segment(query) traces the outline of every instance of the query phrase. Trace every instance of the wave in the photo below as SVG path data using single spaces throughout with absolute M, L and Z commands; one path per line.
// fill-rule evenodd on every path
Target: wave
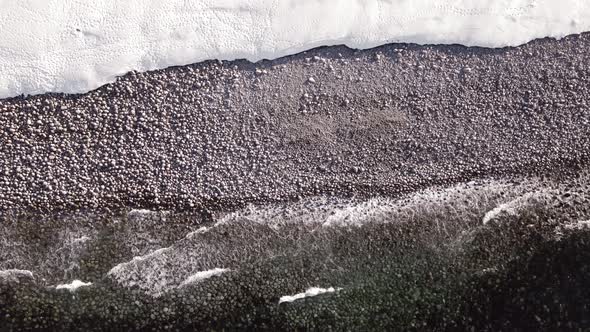
M 556 181 L 536 178 L 495 179 L 427 189 L 400 197 L 349 198 L 311 197 L 299 201 L 250 205 L 234 211 L 219 212 L 205 219 L 173 212 L 143 211 L 132 210 L 99 223 L 79 218 L 94 225 L 93 234 L 83 241 L 84 249 L 61 263 L 62 270 L 75 263 L 80 267 L 73 276 L 63 276 L 60 270 L 47 271 L 48 264 L 37 264 L 45 257 L 51 259 L 51 254 L 38 253 L 39 257 L 19 256 L 13 261 L 0 263 L 29 269 L 34 278 L 16 288 L 13 281 L 0 279 L 0 300 L 10 304 L 0 314 L 9 314 L 16 327 L 48 323 L 20 318 L 18 308 L 32 305 L 42 312 L 43 304 L 29 302 L 30 292 L 41 294 L 38 298 L 63 308 L 78 324 L 69 328 L 81 329 L 97 315 L 111 317 L 90 328 L 126 328 L 132 330 L 161 327 L 174 322 L 174 327 L 190 329 L 210 326 L 211 322 L 219 322 L 219 328 L 259 326 L 263 321 L 281 331 L 302 328 L 310 322 L 306 317 L 319 317 L 311 321 L 345 328 L 370 326 L 378 330 L 410 327 L 417 322 L 436 325 L 436 329 L 487 323 L 486 319 L 463 321 L 464 317 L 478 317 L 478 310 L 491 313 L 495 292 L 529 292 L 523 298 L 537 298 L 536 289 L 518 283 L 524 280 L 533 280 L 547 296 L 570 289 L 556 286 L 556 280 L 567 274 L 569 285 L 586 283 L 589 209 L 588 175 L 584 173 L 575 178 Z M 84 229 L 70 216 L 59 216 L 69 221 L 65 226 L 74 236 L 60 236 L 67 243 L 78 243 Z M 67 298 L 54 287 L 44 287 L 44 279 L 76 292 Z M 583 307 L 587 297 L 570 295 L 567 303 L 576 303 L 576 308 Z M 4 245 L 10 246 L 16 232 L 5 231 Z M 175 233 L 161 233 L 168 227 L 162 223 L 179 226 Z M 555 310 L 562 310 L 564 303 L 543 302 Z M 55 323 L 61 329 L 68 328 L 69 319 Z M 518 313 L 521 302 L 516 307 L 509 303 L 502 304 Z M 445 322 L 435 319 L 442 314 L 452 320 Z M 26 222 L 9 224 L 27 228 Z M 564 269 L 560 265 L 575 260 Z M 384 311 L 389 316 L 376 319 Z M 501 296 L 506 302 L 513 296 Z M 526 308 L 537 308 L 533 302 Z
M 487 180 L 463 183 L 450 187 L 434 187 L 400 197 L 376 197 L 368 199 L 323 197 L 309 197 L 297 201 L 257 205 L 251 204 L 237 210 L 215 214 L 212 220 L 199 220 L 194 216 L 184 216 L 165 211 L 132 210 L 121 216 L 115 217 L 101 229 L 89 229 L 81 226 L 98 222 L 84 219 L 83 225 L 76 225 L 76 218 L 68 217 L 69 222 L 52 230 L 61 241 L 32 257 L 29 250 L 15 251 L 13 261 L 0 262 L 0 268 L 26 268 L 54 283 L 65 283 L 74 279 L 97 281 L 106 278 L 124 287 L 136 288 L 149 295 L 158 297 L 188 283 L 191 278 L 214 276 L 229 271 L 240 271 L 247 262 L 312 251 L 321 256 L 325 253 L 334 253 L 346 248 L 335 249 L 341 240 L 363 242 L 363 236 L 374 236 L 377 230 L 405 228 L 428 229 L 425 241 L 434 243 L 455 238 L 448 244 L 457 247 L 473 240 L 473 235 L 488 228 L 511 227 L 511 223 L 532 211 L 551 211 L 565 218 L 552 234 L 579 229 L 578 221 L 589 219 L 583 207 L 588 205 L 588 194 L 583 184 L 572 184 L 542 181 L 536 178 L 511 180 Z M 18 242 L 19 231 L 6 228 L 4 243 L 9 247 Z M 162 232 L 173 224 L 178 228 L 173 234 Z M 110 251 L 110 259 L 96 259 L 104 255 L 106 251 Z M 92 261 L 101 261 L 101 266 L 88 266 Z M 15 222 L 14 227 L 27 227 Z M 163 242 L 163 236 L 171 239 Z
M 88 282 L 84 282 L 80 280 L 74 280 L 70 283 L 65 284 L 61 284 L 54 287 L 58 290 L 61 289 L 65 289 L 71 292 L 75 292 L 78 288 L 82 287 L 86 287 L 92 285 L 92 283 Z
M 335 288 L 331 287 L 327 288 L 313 287 L 304 292 L 293 295 L 282 296 L 279 300 L 279 304 L 287 302 L 293 302 L 302 299 L 328 293 L 333 293 L 341 290 L 341 288 Z

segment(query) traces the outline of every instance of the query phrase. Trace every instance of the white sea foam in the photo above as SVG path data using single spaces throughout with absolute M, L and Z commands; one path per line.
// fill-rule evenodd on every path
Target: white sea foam
M 283 296 L 279 299 L 279 303 L 290 302 L 309 297 L 317 296 L 318 295 L 328 293 L 333 293 L 341 290 L 343 288 L 332 288 L 334 287 L 326 288 L 325 288 L 314 287 L 310 288 L 304 292 L 289 296 Z
M 499 216 L 503 214 L 514 216 L 517 216 L 523 208 L 525 208 L 529 206 L 535 202 L 544 200 L 548 198 L 548 191 L 542 191 L 536 192 L 527 193 L 508 202 L 499 205 L 485 214 L 482 223 L 486 224 L 495 219 Z
M 151 210 L 145 209 L 131 209 L 128 213 L 128 215 L 148 215 L 158 213 L 156 212 Z
M 134 266 L 144 261 L 155 258 L 161 258 L 162 254 L 167 252 L 171 250 L 170 248 L 166 247 L 167 248 L 162 248 L 154 251 L 146 255 L 142 256 L 135 256 L 131 261 L 118 264 L 112 268 L 107 274 L 108 275 L 118 279 L 122 278 L 125 272 L 130 266 Z
M 81 93 L 96 88 L 131 70 L 143 71 L 197 62 L 208 59 L 227 59 L 246 58 L 250 60 L 279 57 L 323 45 L 344 44 L 358 48 L 367 48 L 390 42 L 445 43 L 497 47 L 521 44 L 539 37 L 558 37 L 590 30 L 590 2 L 575 0 L 445 0 L 301 0 L 178 0 L 160 1 L 150 0 L 44 1 L 0 0 L 0 97 L 49 92 Z
M 199 234 L 203 234 L 207 233 L 210 229 L 209 227 L 203 226 L 192 232 L 188 233 L 185 237 L 187 239 L 192 239 Z
M 157 297 L 170 288 L 170 284 L 172 283 L 170 275 L 175 271 L 169 271 L 166 263 L 175 260 L 177 253 L 172 247 L 166 247 L 154 251 L 146 255 L 134 257 L 131 261 L 120 263 L 113 267 L 106 275 L 120 284 L 128 286 L 138 286 L 146 291 L 147 293 Z
M 516 185 L 505 181 L 489 180 L 476 183 L 464 183 L 449 187 L 435 187 L 419 191 L 398 199 L 379 197 L 361 201 L 320 197 L 306 198 L 297 202 L 280 205 L 251 205 L 223 216 L 213 227 L 237 223 L 242 224 L 249 223 L 269 225 L 277 229 L 287 224 L 296 225 L 321 225 L 325 227 L 359 227 L 371 223 L 400 222 L 412 222 L 416 215 L 427 213 L 431 214 L 448 209 L 455 210 L 449 213 L 457 214 L 469 211 L 473 213 L 479 212 L 479 200 L 486 201 L 497 192 L 506 192 L 507 196 L 515 198 L 523 195 L 536 185 L 536 181 L 531 180 L 522 185 Z M 443 213 L 445 219 L 451 216 Z
M 82 244 L 90 240 L 91 238 L 85 235 L 78 238 L 73 239 L 71 243 L 72 244 Z
M 139 217 L 146 217 L 153 216 L 164 215 L 168 214 L 168 211 L 156 211 L 145 209 L 132 209 L 128 212 L 128 216 Z
M 4 270 L 0 270 L 0 280 L 3 281 L 9 281 L 18 282 L 21 278 L 34 279 L 33 274 L 32 272 L 28 270 L 14 269 L 8 269 Z
M 66 289 L 72 292 L 76 291 L 78 288 L 82 287 L 86 287 L 92 285 L 92 283 L 88 282 L 83 282 L 79 280 L 73 280 L 71 283 L 67 284 L 61 284 L 56 286 L 55 288 L 58 289 Z
M 578 221 L 577 223 L 565 224 L 564 227 L 565 229 L 574 230 L 586 230 L 590 229 L 590 220 L 586 220 L 582 221 Z
M 193 274 L 180 284 L 179 287 L 184 287 L 188 285 L 198 283 L 206 279 L 208 279 L 212 277 L 220 275 L 229 271 L 230 271 L 230 269 L 220 268 L 216 268 L 211 270 L 196 272 L 198 273 Z

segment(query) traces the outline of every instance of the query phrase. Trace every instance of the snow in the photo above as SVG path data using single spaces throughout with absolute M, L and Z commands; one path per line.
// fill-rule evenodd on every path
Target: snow
M 445 0 L 301 0 L 164 0 L 108 0 L 86 1 L 64 0 L 0 0 L 0 98 L 26 94 L 50 92 L 80 93 L 94 89 L 131 70 L 144 71 L 197 62 L 208 59 L 227 59 L 246 58 L 253 61 L 287 55 L 324 45 L 344 44 L 357 48 L 367 48 L 390 42 L 443 43 L 498 47 L 522 44 L 536 38 L 549 36 L 559 38 L 569 34 L 590 30 L 590 2 L 575 0 Z
M 333 293 L 341 290 L 343 288 L 338 288 L 336 289 L 332 287 L 328 288 L 311 287 L 307 291 L 290 296 L 282 296 L 279 300 L 279 304 L 286 302 L 291 302 L 308 297 L 313 297 L 322 294 L 329 293 Z
M 216 268 L 210 270 L 197 272 L 189 277 L 179 285 L 179 287 L 183 287 L 192 284 L 197 283 L 209 278 L 220 275 L 229 271 L 231 270 L 224 268 Z
M 92 283 L 88 282 L 83 282 L 79 280 L 75 280 L 68 284 L 61 284 L 56 286 L 55 288 L 58 289 L 66 289 L 72 292 L 76 291 L 78 288 L 82 287 L 86 287 L 92 285 Z

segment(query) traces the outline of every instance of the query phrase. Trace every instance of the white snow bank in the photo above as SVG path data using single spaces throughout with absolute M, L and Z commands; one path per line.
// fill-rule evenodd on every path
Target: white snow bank
M 197 272 L 189 277 L 179 285 L 179 287 L 183 287 L 192 284 L 197 283 L 209 278 L 220 275 L 229 271 L 230 271 L 230 269 L 222 268 L 217 268 L 209 270 Z
M 68 284 L 61 284 L 56 286 L 55 288 L 58 289 L 66 289 L 72 292 L 76 291 L 78 288 L 92 285 L 92 283 L 88 282 L 83 282 L 79 280 L 75 280 Z
M 343 288 L 336 288 L 336 289 L 332 287 L 328 288 L 324 288 L 312 287 L 303 293 L 299 293 L 291 296 L 282 296 L 279 300 L 279 304 L 282 303 L 287 302 L 291 302 L 308 297 L 311 297 L 327 293 L 333 293 L 342 289 Z
M 23 94 L 37 94 L 47 92 L 80 93 L 96 88 L 131 70 L 143 71 L 191 63 L 213 58 L 224 59 L 246 58 L 250 60 L 279 57 L 323 45 L 346 44 L 352 47 L 367 48 L 390 42 L 451 43 L 496 47 L 521 44 L 539 37 L 562 37 L 569 34 L 590 30 L 590 2 L 577 0 L 445 0 L 301 0 L 167 0 L 104 0 L 90 1 L 56 0 L 39 1 L 27 0 L 0 0 L 0 98 Z

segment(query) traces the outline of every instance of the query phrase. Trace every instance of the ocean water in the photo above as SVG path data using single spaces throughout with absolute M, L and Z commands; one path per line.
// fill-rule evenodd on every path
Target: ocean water
M 26 215 L 3 215 L 1 251 L 11 253 L 10 259 L 0 260 L 0 314 L 6 327 L 16 329 L 42 327 L 46 329 L 135 330 L 174 328 L 188 331 L 195 328 L 268 328 L 281 329 L 332 328 L 411 329 L 418 326 L 428 330 L 477 328 L 483 330 L 504 327 L 540 328 L 570 322 L 576 327 L 589 327 L 580 315 L 587 311 L 588 253 L 588 209 L 590 196 L 586 172 L 577 178 L 556 183 L 528 177 L 512 181 L 489 180 L 428 189 L 398 198 L 346 199 L 311 197 L 300 201 L 255 205 L 214 215 L 211 220 L 165 211 L 132 210 L 111 214 L 80 212 L 27 220 Z M 35 241 L 23 241 L 29 226 L 46 228 Z M 51 244 L 39 248 L 38 243 L 52 238 Z M 54 312 L 66 313 L 54 321 Z M 496 313 L 494 306 L 502 304 L 503 308 Z

